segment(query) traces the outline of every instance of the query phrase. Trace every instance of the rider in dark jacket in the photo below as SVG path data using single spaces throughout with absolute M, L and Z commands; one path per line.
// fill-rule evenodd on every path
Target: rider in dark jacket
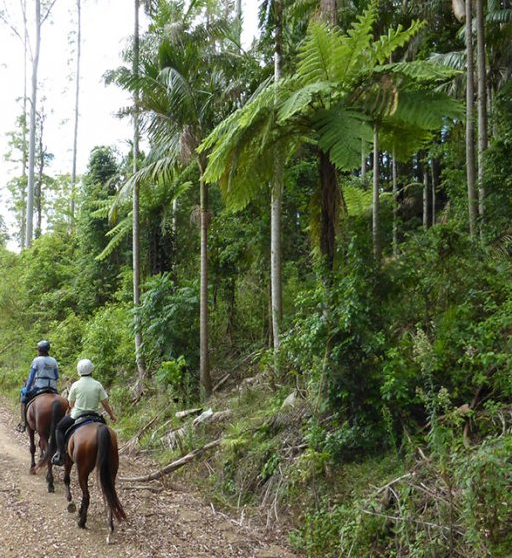
M 47 389 L 57 392 L 58 368 L 57 362 L 53 357 L 49 356 L 50 344 L 47 340 L 43 340 L 37 343 L 38 356 L 32 362 L 28 378 L 24 387 L 20 389 L 21 397 L 21 422 L 16 429 L 22 433 L 26 428 L 26 418 L 25 414 L 27 402 L 40 390 Z

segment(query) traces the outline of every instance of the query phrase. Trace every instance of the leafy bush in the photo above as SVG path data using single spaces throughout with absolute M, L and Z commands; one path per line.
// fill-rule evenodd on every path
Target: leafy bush
M 103 307 L 95 313 L 92 319 L 87 323 L 83 340 L 81 357 L 91 359 L 96 368 L 95 373 L 99 380 L 109 385 L 120 376 L 126 377 L 134 370 L 134 349 L 132 329 L 132 320 L 130 310 L 127 306 L 114 304 L 110 304 Z

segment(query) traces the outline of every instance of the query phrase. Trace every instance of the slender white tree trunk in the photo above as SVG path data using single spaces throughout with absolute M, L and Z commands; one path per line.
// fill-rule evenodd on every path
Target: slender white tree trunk
M 140 206 L 139 183 L 136 181 L 133 188 L 132 209 L 132 259 L 133 281 L 133 303 L 136 310 L 140 303 Z M 137 395 L 141 394 L 144 388 L 144 383 L 146 376 L 146 369 L 144 360 L 141 352 L 142 342 L 141 324 L 136 311 L 135 318 L 135 334 L 134 338 L 136 362 L 137 366 L 138 374 L 135 391 Z M 137 166 L 139 155 L 140 132 L 139 127 L 139 95 L 137 90 L 134 95 L 133 140 L 133 173 L 137 173 Z M 134 32 L 133 73 L 138 77 L 139 69 L 140 40 L 139 33 L 139 22 L 140 0 L 134 0 Z
M 271 199 L 271 308 L 273 348 L 277 354 L 280 344 L 280 325 L 282 317 L 282 268 L 281 225 L 283 182 L 283 162 L 278 155 L 275 162 Z M 275 4 L 276 16 L 274 63 L 274 79 L 275 83 L 280 81 L 282 73 L 282 0 L 276 0 Z
M 423 229 L 426 230 L 428 229 L 429 221 L 428 222 L 429 214 L 429 191 L 428 172 L 428 168 L 426 160 L 423 165 Z
M 395 258 L 398 257 L 398 177 L 396 157 L 396 150 L 393 146 L 392 161 L 392 182 L 393 204 L 393 231 L 392 235 L 393 249 L 393 254 Z
M 361 140 L 361 179 L 365 181 L 366 175 L 366 169 L 367 171 L 366 160 L 367 156 L 366 149 L 366 145 L 365 140 Z
M 374 128 L 373 163 L 373 180 L 372 203 L 372 231 L 373 249 L 374 257 L 377 263 L 380 262 L 381 253 L 379 223 L 379 152 L 378 129 L 378 125 L 375 123 Z
M 77 158 L 78 136 L 79 112 L 80 77 L 81 47 L 81 0 L 76 0 L 77 23 L 76 56 L 75 83 L 75 96 L 74 119 L 73 150 L 72 164 L 71 185 L 70 214 L 70 232 L 74 226 L 75 214 L 75 203 L 77 172 Z
M 474 133 L 474 63 L 472 37 L 472 17 L 471 0 L 467 0 L 465 4 L 466 34 L 467 79 L 466 94 L 466 168 L 468 199 L 469 227 L 471 236 L 474 236 L 476 232 L 476 222 L 477 218 L 476 201 L 475 174 L 475 156 Z
M 478 179 L 479 203 L 480 235 L 483 240 L 484 226 L 485 200 L 485 195 L 484 178 L 485 174 L 484 161 L 484 155 L 488 145 L 487 99 L 487 88 L 485 50 L 485 25 L 483 5 L 483 0 L 476 0 L 477 50 L 478 90 L 478 100 L 477 104 L 478 110 Z
M 198 160 L 200 176 L 200 373 L 201 395 L 203 400 L 208 399 L 212 393 L 212 382 L 210 373 L 209 360 L 208 337 L 209 333 L 208 328 L 208 226 L 209 217 L 208 208 L 208 192 L 207 185 L 203 178 L 206 162 L 201 154 Z
M 34 197 L 35 165 L 36 139 L 36 118 L 37 104 L 38 72 L 41 37 L 41 4 L 40 0 L 35 0 L 35 41 L 32 59 L 31 98 L 30 114 L 29 135 L 28 183 L 27 188 L 26 220 L 25 241 L 25 246 L 30 248 L 33 238 L 33 219 Z

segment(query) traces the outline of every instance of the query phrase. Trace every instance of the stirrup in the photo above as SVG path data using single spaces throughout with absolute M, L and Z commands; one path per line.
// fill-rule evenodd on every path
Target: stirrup
M 59 466 L 63 466 L 65 461 L 63 456 L 60 451 L 57 451 L 53 456 L 51 460 L 51 463 L 54 465 Z
M 26 431 L 26 424 L 23 423 L 19 423 L 15 428 L 16 431 L 22 433 Z

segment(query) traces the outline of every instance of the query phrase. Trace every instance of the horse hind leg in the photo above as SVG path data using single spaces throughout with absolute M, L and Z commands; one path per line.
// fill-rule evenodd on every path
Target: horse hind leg
M 30 448 L 31 460 L 30 472 L 31 474 L 35 474 L 35 464 L 36 466 L 35 459 L 36 446 L 35 443 L 35 433 L 30 426 L 28 426 L 27 431 L 28 431 Z
M 47 489 L 48 493 L 55 493 L 54 480 L 52 466 L 51 462 L 49 460 L 47 467 L 46 481 L 47 485 Z
M 82 474 L 79 470 L 79 484 L 82 491 L 82 498 L 81 505 L 79 510 L 77 523 L 79 528 L 85 528 L 86 523 L 87 519 L 87 514 L 90 500 L 90 496 L 88 486 L 88 474 Z
M 67 458 L 64 467 L 64 479 L 65 493 L 68 504 L 67 509 L 69 513 L 76 513 L 76 505 L 72 500 L 72 496 L 70 488 L 70 484 L 71 480 L 70 476 L 71 470 L 73 463 Z

